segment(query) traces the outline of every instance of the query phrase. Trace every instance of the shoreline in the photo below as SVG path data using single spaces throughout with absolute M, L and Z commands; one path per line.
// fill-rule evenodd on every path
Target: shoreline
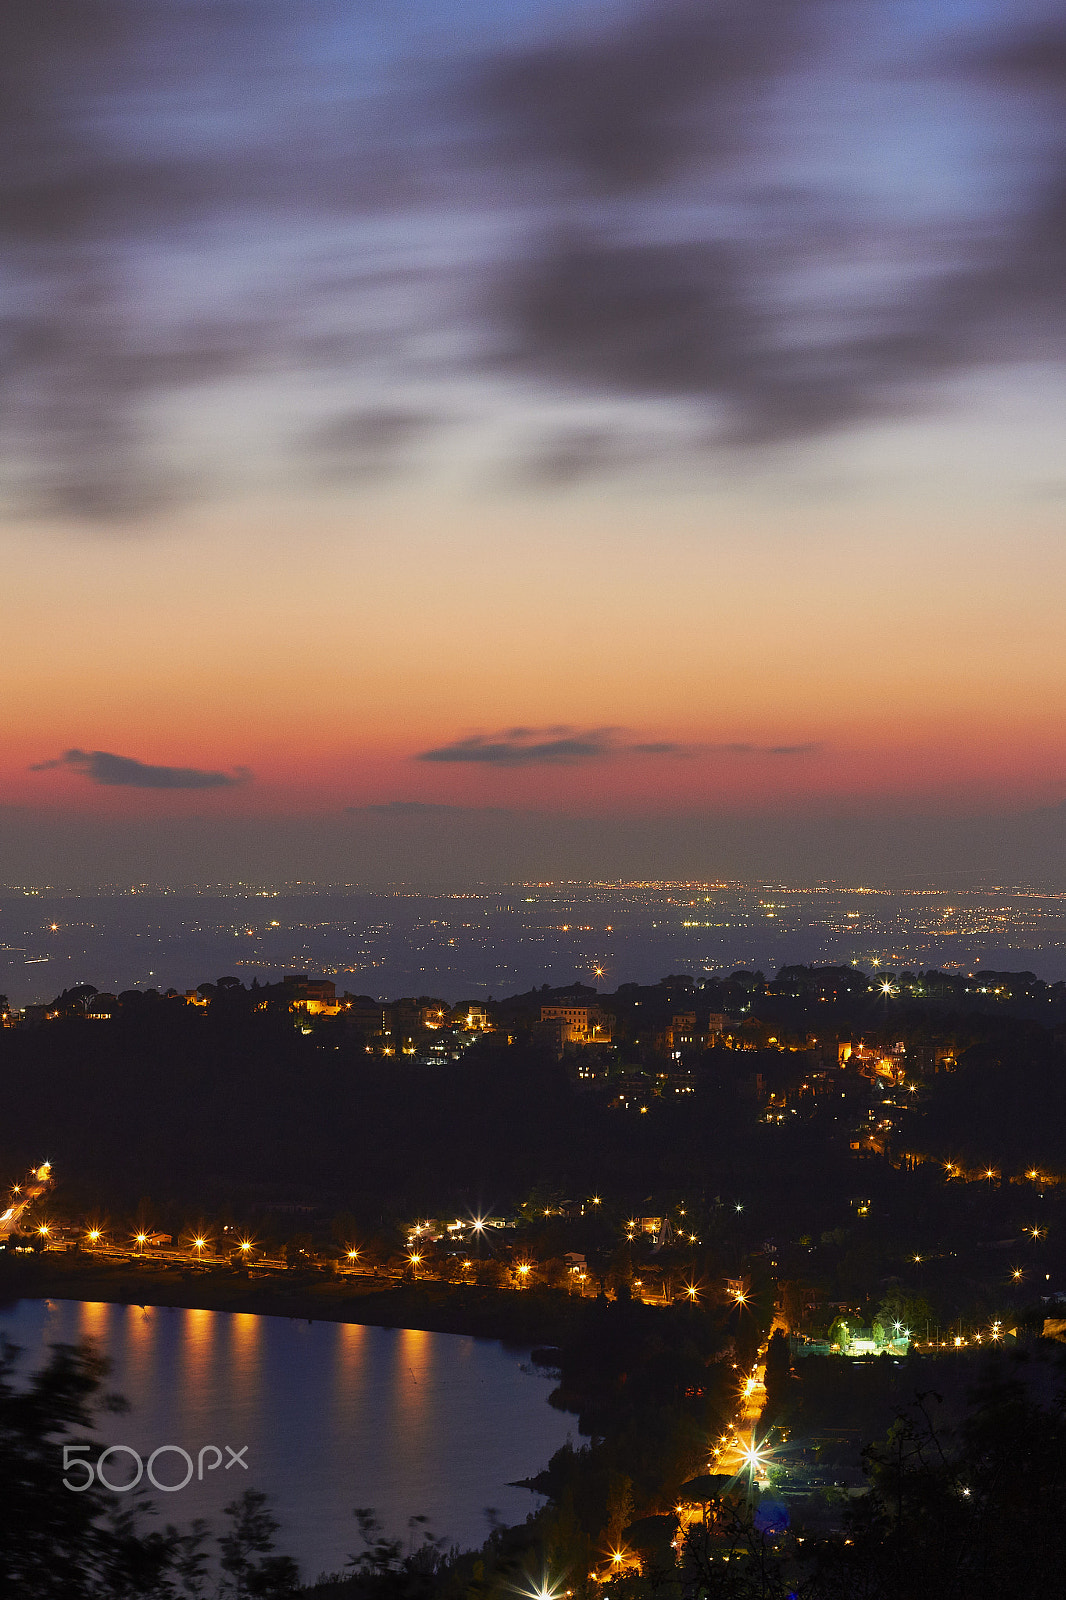
M 557 1290 L 506 1291 L 425 1281 L 397 1285 L 393 1279 L 361 1280 L 358 1287 L 313 1273 L 250 1279 L 245 1273 L 226 1268 L 178 1272 L 154 1262 L 110 1264 L 83 1257 L 77 1260 L 48 1255 L 0 1262 L 0 1309 L 23 1299 L 54 1299 L 242 1313 L 457 1334 L 522 1346 L 558 1345 L 579 1320 L 584 1304 Z

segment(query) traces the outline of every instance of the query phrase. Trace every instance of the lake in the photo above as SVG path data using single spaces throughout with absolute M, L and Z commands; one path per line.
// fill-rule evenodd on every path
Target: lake
M 184 1524 L 201 1515 L 220 1527 L 222 1506 L 248 1486 L 266 1491 L 282 1527 L 277 1548 L 297 1558 L 306 1582 L 322 1571 L 339 1570 L 359 1544 L 353 1506 L 374 1506 L 388 1533 L 407 1537 L 409 1517 L 428 1516 L 432 1533 L 464 1546 L 479 1545 L 488 1534 L 487 1506 L 507 1522 L 522 1521 L 541 1499 L 507 1483 L 535 1474 L 576 1429 L 576 1420 L 547 1405 L 552 1380 L 528 1367 L 528 1353 L 466 1336 L 210 1311 L 28 1299 L 0 1310 L 0 1333 L 24 1349 L 20 1372 L 40 1366 L 51 1343 L 92 1339 L 113 1364 L 107 1387 L 125 1396 L 133 1409 L 124 1415 L 102 1415 L 95 1434 L 105 1445 L 128 1445 L 146 1459 L 162 1445 L 180 1446 L 196 1465 L 201 1448 L 218 1445 L 221 1464 L 209 1471 L 214 1452 L 203 1457 L 203 1479 L 174 1492 L 150 1490 L 163 1519 Z M 159 1483 L 174 1485 L 188 1473 L 183 1456 L 169 1451 L 153 1467 Z M 108 1481 L 121 1486 L 136 1468 L 131 1455 L 118 1451 L 103 1466 Z M 226 1449 L 245 1451 L 242 1464 L 229 1461 Z M 62 1465 L 57 1451 L 57 1492 L 64 1493 Z

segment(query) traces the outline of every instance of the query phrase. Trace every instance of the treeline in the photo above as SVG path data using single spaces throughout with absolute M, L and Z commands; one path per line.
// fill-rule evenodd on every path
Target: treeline
M 487 1035 L 446 1066 L 370 1055 L 331 1018 L 306 1034 L 282 1014 L 148 1005 L 104 1025 L 69 1020 L 34 1029 L 0 1031 L 0 1161 L 14 1176 L 42 1151 L 68 1185 L 77 1176 L 80 1203 L 132 1207 L 142 1195 L 209 1205 L 220 1199 L 281 1196 L 355 1208 L 384 1204 L 405 1216 L 506 1208 L 538 1187 L 570 1194 L 674 1192 L 692 1187 L 748 1188 L 762 1137 L 733 1083 L 747 1070 L 741 1055 L 727 1061 L 722 1090 L 685 1105 L 659 1102 L 654 1117 L 628 1118 L 611 1112 L 603 1095 L 582 1093 L 568 1064 L 544 1048 Z
M 966 1014 L 1006 1013 L 1047 1023 L 1066 1021 L 1066 981 L 1046 982 L 1030 971 L 976 970 L 972 973 L 906 969 L 869 972 L 857 966 L 786 965 L 773 975 L 742 969 L 698 979 L 687 973 L 665 975 L 657 984 L 624 983 L 612 992 L 579 982 L 553 987 L 546 984 L 512 996 L 475 1002 L 497 1026 L 527 1026 L 538 1017 L 542 1005 L 568 1001 L 593 1002 L 608 1011 L 625 1032 L 664 1024 L 683 1006 L 738 1020 L 748 1017 L 826 1020 L 826 1005 L 841 1022 L 874 1022 L 891 1009 L 913 1016 L 951 1010 Z M 276 981 L 243 983 L 231 975 L 203 981 L 189 994 L 171 987 L 103 993 L 88 983 L 65 989 L 48 1003 L 28 1008 L 37 1020 L 112 1016 L 162 1004 L 171 1010 L 194 1001 L 236 1015 L 258 1011 L 289 1012 L 294 1002 L 306 997 L 307 976 L 294 974 Z M 387 1007 L 436 1008 L 445 1019 L 450 1003 L 435 997 L 381 999 L 346 993 L 338 997 L 358 1010 Z M 312 987 L 334 990 L 331 981 L 312 979 Z M 8 999 L 0 994 L 0 1015 L 9 1015 Z

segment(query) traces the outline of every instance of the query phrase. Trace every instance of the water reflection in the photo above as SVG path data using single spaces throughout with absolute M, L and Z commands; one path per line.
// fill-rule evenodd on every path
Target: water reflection
M 26 1350 L 25 1366 L 40 1365 L 48 1343 L 93 1337 L 114 1364 L 107 1386 L 131 1400 L 131 1413 L 103 1418 L 97 1433 L 107 1443 L 127 1443 L 146 1455 L 162 1444 L 180 1445 L 194 1456 L 207 1445 L 247 1447 L 248 1470 L 224 1467 L 165 1500 L 160 1512 L 182 1524 L 202 1515 L 219 1524 L 221 1508 L 247 1486 L 269 1493 L 285 1532 L 283 1547 L 299 1559 L 307 1577 L 342 1567 L 357 1542 L 352 1507 L 372 1504 L 388 1530 L 401 1535 L 411 1515 L 428 1515 L 433 1533 L 466 1545 L 480 1543 L 488 1532 L 482 1508 L 492 1504 L 509 1520 L 521 1521 L 537 1501 L 505 1485 L 539 1470 L 565 1439 L 574 1422 L 547 1405 L 548 1381 L 523 1374 L 518 1356 L 494 1343 L 449 1335 L 203 1311 L 30 1301 L 0 1311 L 0 1330 Z
M 106 1339 L 109 1314 L 114 1308 L 103 1302 L 84 1302 L 80 1304 L 80 1315 L 77 1322 L 76 1343 L 88 1338 L 101 1343 Z

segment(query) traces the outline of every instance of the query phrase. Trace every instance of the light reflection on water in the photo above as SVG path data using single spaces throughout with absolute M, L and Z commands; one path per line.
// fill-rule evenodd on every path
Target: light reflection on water
M 154 1494 L 162 1519 L 183 1523 L 204 1515 L 217 1524 L 224 1504 L 247 1486 L 266 1490 L 283 1527 L 278 1546 L 298 1559 L 306 1578 L 342 1566 L 358 1542 L 352 1507 L 373 1506 L 389 1532 L 405 1535 L 409 1516 L 427 1515 L 433 1532 L 465 1545 L 479 1544 L 489 1531 L 483 1511 L 491 1505 L 508 1521 L 519 1521 L 540 1501 L 526 1491 L 507 1488 L 509 1481 L 535 1474 L 575 1428 L 574 1420 L 546 1405 L 550 1382 L 522 1371 L 522 1355 L 489 1341 L 451 1335 L 245 1314 L 59 1301 L 27 1301 L 0 1310 L 0 1331 L 24 1349 L 23 1370 L 39 1365 L 48 1344 L 92 1338 L 113 1363 L 107 1387 L 126 1396 L 133 1408 L 127 1415 L 103 1416 L 96 1434 L 105 1443 L 127 1443 L 146 1457 L 163 1443 L 181 1445 L 194 1459 L 204 1445 L 246 1446 L 250 1471 L 221 1468 L 176 1494 Z M 156 1468 L 161 1481 L 175 1481 L 185 1470 L 173 1456 Z M 121 1482 L 124 1468 L 112 1457 L 108 1476 Z M 57 1455 L 57 1493 L 62 1474 Z

